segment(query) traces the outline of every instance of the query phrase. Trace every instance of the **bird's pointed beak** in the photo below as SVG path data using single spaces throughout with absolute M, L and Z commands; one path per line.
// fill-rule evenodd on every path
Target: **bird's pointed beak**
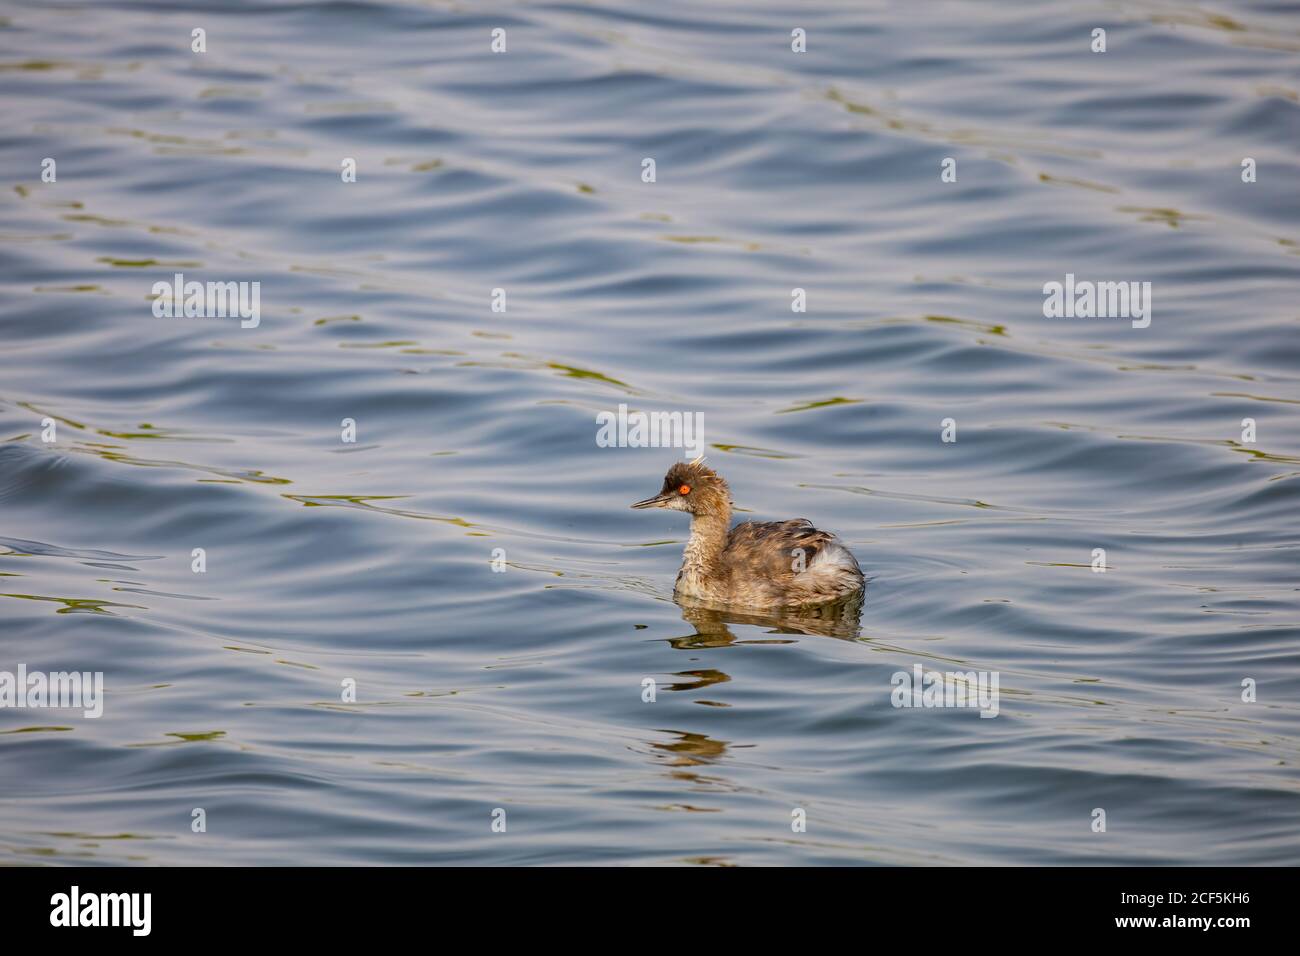
M 643 509 L 661 507 L 665 507 L 670 498 L 668 494 L 660 494 L 653 497 L 634 503 L 630 506 L 633 509 Z

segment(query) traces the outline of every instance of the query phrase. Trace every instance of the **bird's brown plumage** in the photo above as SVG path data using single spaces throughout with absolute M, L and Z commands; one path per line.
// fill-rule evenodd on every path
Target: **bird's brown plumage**
M 632 507 L 660 507 L 686 511 L 692 515 L 691 533 L 674 589 L 680 595 L 723 604 L 752 607 L 794 607 L 820 605 L 862 592 L 864 578 L 854 556 L 833 534 L 818 530 L 806 518 L 774 522 L 745 522 L 729 529 L 732 506 L 729 487 L 723 478 L 699 461 L 675 464 L 667 472 L 660 494 Z

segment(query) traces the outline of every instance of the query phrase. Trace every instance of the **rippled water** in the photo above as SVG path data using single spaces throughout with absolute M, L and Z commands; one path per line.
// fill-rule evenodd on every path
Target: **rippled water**
M 1300 309 L 1300 16 L 1286 3 L 1163 4 L 457 4 L 368 2 L 9 3 L 0 14 L 0 169 L 0 669 L 104 671 L 105 713 L 0 709 L 0 863 L 1299 863 Z M 630 511 L 682 450 L 598 447 L 595 414 L 618 407 L 702 413 L 709 459 L 730 481 L 745 518 L 805 517 L 842 535 L 871 577 L 859 630 L 839 639 L 767 619 L 682 611 L 670 596 L 687 524 L 681 514 Z M 1001 714 L 891 707 L 891 675 L 918 665 L 1000 673 Z M 261 282 L 261 323 L 153 316 L 151 287 L 179 271 L 196 280 Z M 1080 279 L 1152 282 L 1153 320 L 1044 318 L 1043 283 Z M 1107 29 L 1107 53 L 1090 52 L 1094 27 Z M 207 53 L 190 52 L 193 28 L 206 29 Z M 792 29 L 807 30 L 807 53 L 791 52 Z

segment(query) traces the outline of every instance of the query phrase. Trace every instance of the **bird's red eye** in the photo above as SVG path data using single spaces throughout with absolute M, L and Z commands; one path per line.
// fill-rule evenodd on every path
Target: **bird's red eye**
M 688 494 L 691 490 L 689 485 L 683 483 L 678 490 L 680 495 L 684 496 Z

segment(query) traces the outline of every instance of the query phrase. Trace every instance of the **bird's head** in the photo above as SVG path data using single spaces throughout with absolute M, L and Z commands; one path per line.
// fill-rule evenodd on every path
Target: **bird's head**
M 706 516 L 716 515 L 729 516 L 731 509 L 731 500 L 729 486 L 715 471 L 703 464 L 703 457 L 687 462 L 676 463 L 667 470 L 660 493 L 654 496 L 631 505 L 633 509 L 666 508 L 687 512 L 693 515 Z

